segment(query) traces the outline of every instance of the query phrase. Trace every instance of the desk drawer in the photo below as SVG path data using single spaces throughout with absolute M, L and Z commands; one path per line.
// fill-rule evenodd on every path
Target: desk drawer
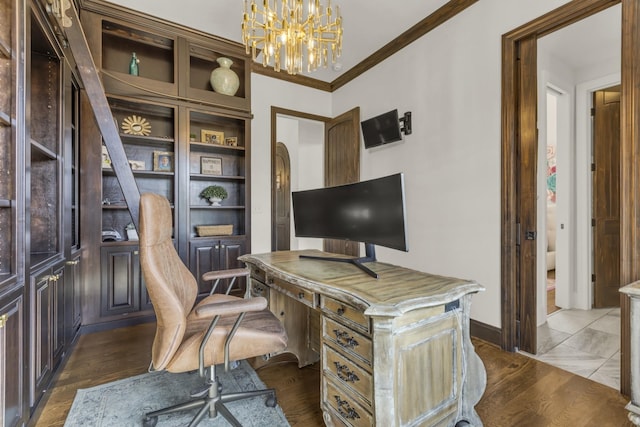
M 354 355 L 362 359 L 365 364 L 371 366 L 372 356 L 372 343 L 369 338 L 351 329 L 332 320 L 323 315 L 323 339 L 336 345 L 334 346 L 347 354 Z
M 316 298 L 316 294 L 310 291 L 291 284 L 279 279 L 274 279 L 269 283 L 273 288 L 286 295 L 312 308 L 317 308 Z
M 373 382 L 371 374 L 338 352 L 324 344 L 322 358 L 324 375 L 331 377 L 334 382 L 341 385 L 342 388 L 355 390 L 369 405 L 370 409 L 373 395 Z
M 335 416 L 339 415 L 339 419 L 348 426 L 361 427 L 370 427 L 375 425 L 373 417 L 350 393 L 346 392 L 324 376 L 322 382 L 323 401 L 335 412 Z
M 321 296 L 321 308 L 324 312 L 329 313 L 342 320 L 346 320 L 355 324 L 354 327 L 359 329 L 368 334 L 370 333 L 369 320 L 367 316 L 365 316 L 363 312 L 353 307 L 342 302 L 326 296 Z
M 251 296 L 254 297 L 263 297 L 267 299 L 268 302 L 269 300 L 269 287 L 262 282 L 261 282 L 254 278 L 252 278 L 251 283 Z
M 251 278 L 256 279 L 262 283 L 266 283 L 266 274 L 263 270 L 258 268 L 254 266 L 250 266 L 250 274 Z

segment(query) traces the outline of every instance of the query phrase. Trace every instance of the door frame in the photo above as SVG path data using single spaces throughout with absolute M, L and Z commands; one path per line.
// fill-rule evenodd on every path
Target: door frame
M 518 228 L 522 221 L 518 208 L 523 196 L 517 189 L 517 172 L 520 166 L 518 152 L 525 138 L 532 142 L 532 136 L 537 135 L 536 123 L 537 97 L 534 92 L 532 97 L 528 85 L 537 81 L 537 62 L 535 45 L 538 38 L 592 15 L 616 4 L 622 3 L 621 130 L 621 283 L 629 283 L 640 278 L 640 166 L 640 109 L 640 53 L 640 0 L 574 0 L 502 36 L 502 87 L 501 230 L 501 302 L 502 330 L 501 345 L 504 350 L 516 351 L 524 340 L 535 345 L 536 305 L 535 279 L 524 282 L 521 290 L 517 290 L 520 281 Z M 621 393 L 630 394 L 630 355 L 629 306 L 628 299 L 621 296 Z M 536 223 L 535 210 L 533 214 L 523 212 L 526 221 Z M 535 276 L 535 250 L 532 262 Z M 522 328 L 518 332 L 518 321 Z
M 275 106 L 271 106 L 271 148 L 270 152 L 271 172 L 271 244 L 272 250 L 275 250 L 276 238 L 274 228 L 274 223 L 276 216 L 276 178 L 276 167 L 275 163 L 276 151 L 278 141 L 277 136 L 277 116 L 285 116 L 302 119 L 321 122 L 326 126 L 326 123 L 332 119 L 327 117 L 279 107 Z

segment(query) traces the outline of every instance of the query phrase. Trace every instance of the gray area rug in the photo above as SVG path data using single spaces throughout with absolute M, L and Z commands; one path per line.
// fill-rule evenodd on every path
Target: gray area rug
M 79 389 L 77 393 L 65 423 L 67 427 L 81 426 L 86 427 L 120 427 L 141 426 L 144 413 L 159 409 L 189 400 L 189 394 L 202 386 L 204 380 L 195 373 L 174 374 L 166 372 L 152 372 L 86 389 Z M 270 408 L 265 405 L 265 397 L 257 397 L 235 402 L 226 405 L 244 427 L 280 426 L 285 427 L 289 425 L 280 407 Z M 266 388 L 255 372 L 246 361 L 242 361 L 238 367 L 227 372 L 220 368 L 217 372 L 223 387 L 223 393 Z M 197 410 L 162 416 L 158 418 L 158 427 L 187 426 Z M 199 425 L 205 427 L 229 426 L 228 422 L 220 415 L 214 419 L 205 418 Z

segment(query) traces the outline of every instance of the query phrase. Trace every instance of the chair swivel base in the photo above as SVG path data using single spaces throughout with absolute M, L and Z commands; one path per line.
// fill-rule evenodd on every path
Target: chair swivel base
M 188 401 L 162 409 L 147 413 L 143 419 L 143 427 L 152 427 L 156 425 L 158 420 L 158 416 L 178 412 L 200 408 L 200 409 L 189 425 L 191 427 L 196 426 L 208 413 L 210 418 L 214 418 L 219 414 L 223 416 L 233 427 L 243 427 L 240 423 L 224 404 L 226 403 L 253 397 L 267 395 L 265 405 L 269 407 L 276 407 L 277 401 L 274 389 L 267 389 L 225 394 L 221 394 L 218 379 L 209 383 L 208 395 L 205 397 Z

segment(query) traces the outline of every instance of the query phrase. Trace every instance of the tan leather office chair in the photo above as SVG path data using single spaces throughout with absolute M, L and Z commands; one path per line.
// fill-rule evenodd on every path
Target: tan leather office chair
M 287 346 L 287 335 L 281 323 L 267 308 L 267 300 L 261 297 L 246 299 L 224 294 L 211 294 L 195 305 L 198 290 L 196 280 L 179 258 L 172 241 L 172 213 L 167 199 L 156 194 L 142 193 L 140 203 L 140 258 L 142 271 L 157 320 L 157 327 L 152 350 L 152 369 L 173 372 L 199 371 L 200 376 L 207 377 L 205 391 L 191 396 L 197 399 L 146 414 L 143 425 L 154 426 L 159 415 L 196 408 L 201 408 L 191 422 L 191 426 L 198 424 L 207 413 L 213 418 L 219 413 L 235 426 L 241 425 L 223 403 L 261 395 L 267 395 L 267 406 L 276 406 L 275 391 L 271 389 L 229 394 L 222 394 L 216 375 L 215 365 L 224 363 L 227 370 L 231 361 L 260 356 L 282 350 Z M 209 272 L 204 279 L 211 280 L 249 274 L 246 269 Z

